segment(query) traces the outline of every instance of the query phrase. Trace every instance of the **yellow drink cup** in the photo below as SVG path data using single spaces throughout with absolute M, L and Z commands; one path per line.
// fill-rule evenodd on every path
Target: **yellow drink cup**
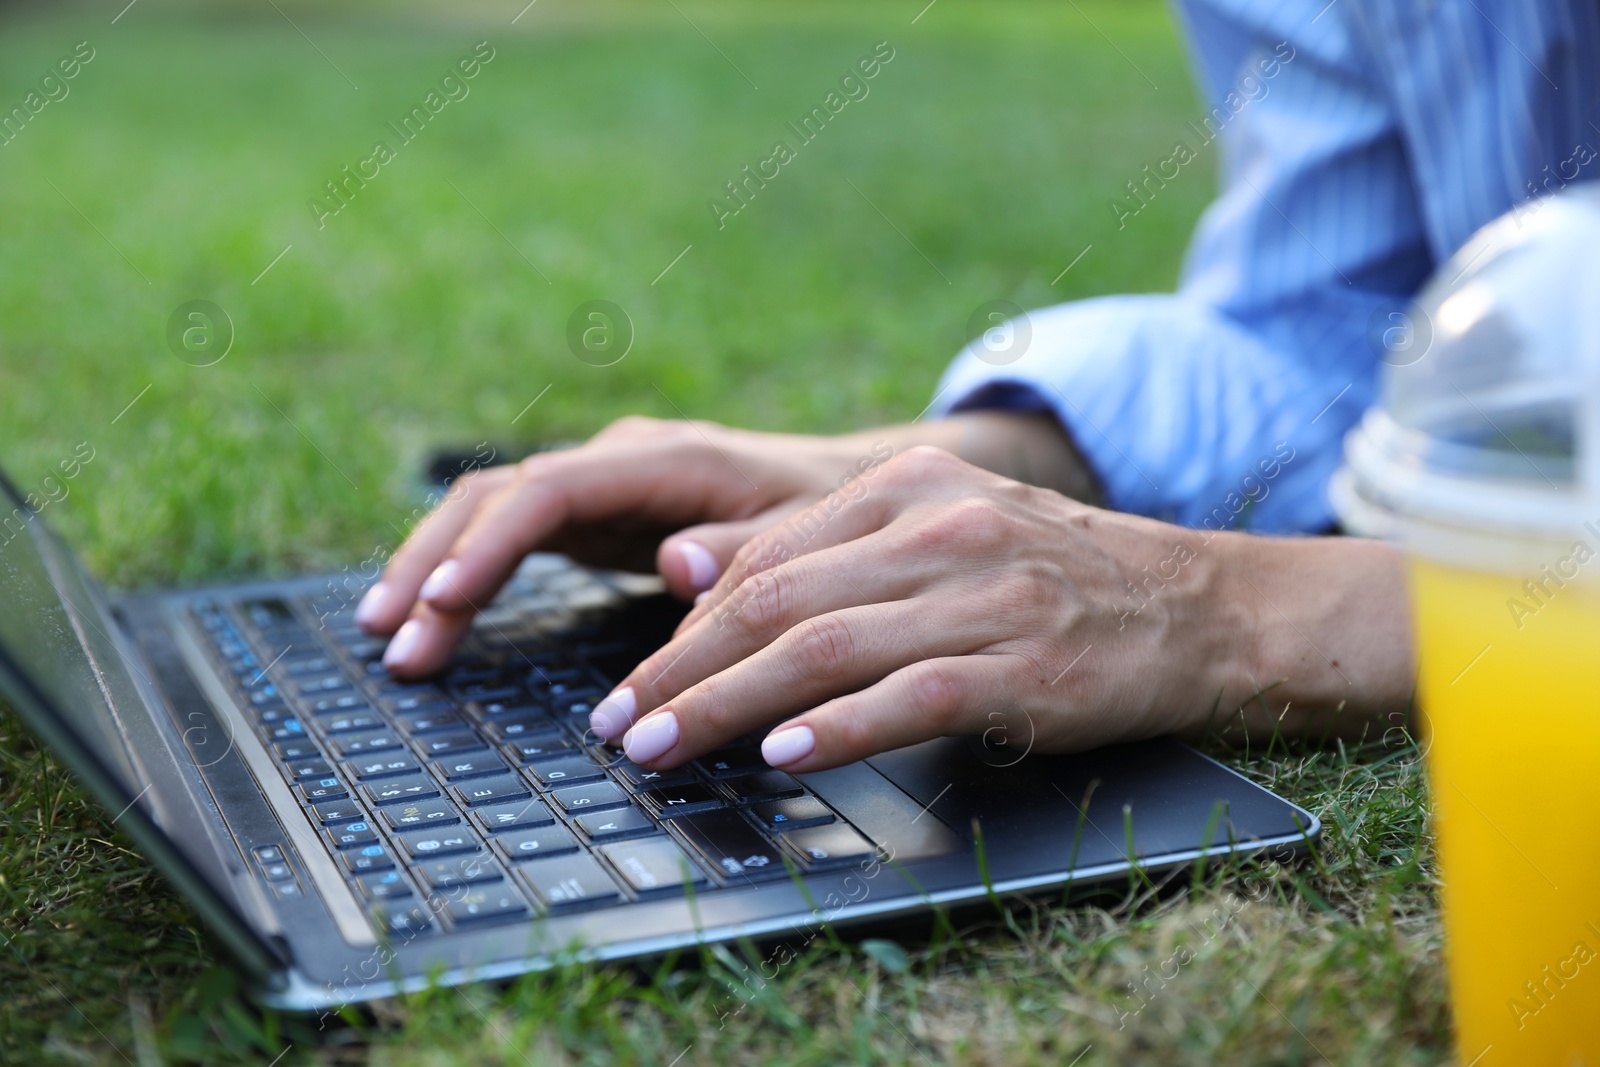
M 1405 314 L 1375 315 L 1384 397 L 1346 438 L 1346 462 L 1329 493 L 1348 530 L 1392 540 L 1407 556 L 1420 670 L 1417 701 L 1432 803 L 1458 1061 L 1464 1067 L 1600 1067 L 1600 297 L 1600 187 L 1592 183 L 1528 205 L 1484 228 L 1443 266 Z

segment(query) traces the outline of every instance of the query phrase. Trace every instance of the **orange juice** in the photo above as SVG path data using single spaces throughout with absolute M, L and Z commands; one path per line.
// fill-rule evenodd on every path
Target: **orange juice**
M 1442 878 L 1448 966 L 1460 1064 L 1478 1067 L 1565 1067 L 1578 1062 L 1600 1067 L 1600 561 L 1585 549 L 1553 558 L 1548 566 L 1519 578 L 1460 569 L 1413 556 L 1410 565 L 1421 666 L 1420 705 Z

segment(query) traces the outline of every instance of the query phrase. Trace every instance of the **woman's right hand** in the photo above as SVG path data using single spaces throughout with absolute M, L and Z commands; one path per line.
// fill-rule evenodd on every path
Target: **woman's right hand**
M 371 634 L 393 637 L 383 661 L 398 676 L 420 676 L 439 670 L 479 609 L 487 605 L 525 556 L 534 550 L 559 551 L 592 566 L 648 569 L 651 556 L 671 592 L 687 600 L 712 586 L 742 544 L 835 491 L 851 492 L 852 480 L 868 476 L 896 451 L 888 438 L 869 434 L 832 437 L 774 434 L 735 429 L 712 423 L 630 417 L 619 420 L 576 449 L 535 454 L 517 464 L 484 469 L 459 478 L 444 501 L 412 533 L 358 607 L 356 621 Z

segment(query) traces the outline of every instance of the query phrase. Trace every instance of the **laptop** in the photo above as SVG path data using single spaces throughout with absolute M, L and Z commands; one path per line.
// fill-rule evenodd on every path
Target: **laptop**
M 1085 890 L 1253 852 L 1284 858 L 1317 839 L 1319 820 L 1183 744 L 1164 739 L 1060 757 L 1031 751 L 1031 726 L 1020 711 L 979 738 L 942 738 L 819 774 L 789 775 L 765 766 L 752 736 L 671 773 L 636 767 L 586 729 L 590 708 L 614 682 L 661 644 L 685 611 L 650 577 L 586 570 L 557 555 L 531 555 L 439 675 L 421 683 L 392 679 L 379 661 L 384 645 L 354 627 L 353 608 L 374 572 L 123 594 L 103 590 L 0 474 L 0 688 L 31 731 L 75 774 L 230 951 L 260 1004 L 310 1013 L 438 984 L 501 979 L 568 960 L 654 957 L 694 943 L 812 937 L 821 923 L 863 926 L 1008 893 Z

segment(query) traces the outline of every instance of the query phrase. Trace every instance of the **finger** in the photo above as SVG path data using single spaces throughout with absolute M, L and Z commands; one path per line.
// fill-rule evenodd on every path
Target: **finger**
M 873 755 L 944 736 L 981 735 L 1001 729 L 1006 745 L 1016 747 L 1019 760 L 1036 741 L 1034 716 L 1010 696 L 1014 679 L 1031 668 L 1023 656 L 1012 654 L 981 654 L 930 659 L 911 664 L 861 691 L 834 699 L 774 729 L 762 743 L 762 754 L 769 764 L 789 772 L 802 773 L 844 765 Z
M 599 522 L 627 516 L 635 520 L 680 525 L 717 517 L 733 518 L 765 505 L 758 491 L 713 450 L 689 440 L 665 443 L 654 440 L 609 443 L 562 452 L 538 454 L 520 464 L 516 477 L 476 512 L 422 588 L 419 595 L 439 611 L 458 612 L 489 601 L 524 556 L 565 524 Z
M 801 509 L 801 504 L 784 503 L 773 507 L 751 518 L 733 522 L 707 523 L 682 530 L 664 539 L 657 553 L 657 569 L 672 593 L 686 600 L 711 588 L 743 545 L 759 534 L 779 524 Z
M 452 483 L 444 498 L 411 534 L 388 562 L 379 581 L 368 590 L 357 607 L 355 622 L 367 632 L 379 636 L 392 635 L 407 617 L 424 580 L 434 570 L 472 518 L 473 513 L 487 497 L 513 478 L 515 467 L 500 466 L 459 478 Z
M 796 510 L 787 520 L 752 538 L 738 549 L 720 577 L 703 598 L 697 597 L 691 610 L 680 623 L 675 636 L 687 633 L 704 617 L 725 613 L 746 592 L 745 583 L 755 576 L 808 554 L 814 554 L 854 541 L 882 528 L 892 506 L 877 498 L 848 498 L 839 493 L 832 493 L 826 498 Z
M 385 651 L 383 659 L 384 664 L 396 677 L 415 678 L 432 674 L 443 667 L 457 643 L 470 627 L 474 612 L 449 614 L 441 613 L 425 604 L 417 603 L 409 619 L 398 628 Z
M 631 761 L 654 768 L 669 768 L 714 749 L 735 738 L 843 694 L 856 692 L 917 661 L 960 654 L 987 644 L 989 636 L 982 631 L 996 624 L 975 616 L 964 625 L 929 625 L 929 618 L 944 615 L 924 597 L 833 612 L 806 620 L 768 647 L 724 671 L 693 686 L 642 719 L 624 736 L 623 747 Z
M 919 583 L 917 575 L 895 561 L 896 552 L 886 537 L 872 535 L 759 572 L 748 579 L 735 599 L 723 602 L 728 610 L 702 617 L 633 669 L 591 713 L 591 729 L 604 740 L 616 740 L 641 714 L 656 708 L 694 684 L 728 668 L 772 644 L 797 625 L 828 612 L 868 604 L 900 600 L 911 595 Z

